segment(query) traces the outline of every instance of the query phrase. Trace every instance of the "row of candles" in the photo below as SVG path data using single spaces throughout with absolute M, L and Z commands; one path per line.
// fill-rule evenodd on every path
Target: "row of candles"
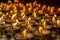
M 53 25 L 56 25 L 56 28 L 60 28 L 60 16 L 56 15 L 56 14 L 60 12 L 60 8 L 59 7 L 56 11 L 55 8 L 56 7 L 52 7 L 48 6 L 48 7 L 45 5 L 41 6 L 41 4 L 38 4 L 36 1 L 32 3 L 28 3 L 24 4 L 20 2 L 17 0 L 18 1 L 14 0 L 14 2 L 13 4 L 11 0 L 10 0 L 6 3 L 0 3 L 0 25 L 3 24 L 1 27 L 5 28 L 6 31 L 10 30 L 8 31 L 14 31 L 20 29 L 18 30 L 23 31 L 16 34 L 15 33 L 15 37 L 20 38 L 21 40 L 21 38 L 25 39 L 26 38 L 30 38 L 37 34 L 41 35 L 45 35 L 50 33 L 50 30 L 47 30 L 52 27 L 50 26 L 46 26 L 49 25 L 46 23 L 48 22 L 46 21 L 51 22 L 53 28 Z M 33 28 L 32 24 L 33 26 L 34 24 L 38 25 Z M 40 14 L 44 14 L 44 16 L 39 16 L 37 15 L 42 15 Z M 50 16 L 50 14 L 54 14 L 54 16 Z M 34 21 L 37 20 L 38 18 L 39 22 Z M 29 32 L 32 31 L 32 33 Z M 48 10 L 48 14 L 47 12 Z M 27 15 L 28 13 L 29 15 Z M 54 10 L 55 10 L 55 11 L 54 12 Z M 30 14 L 31 14 L 32 15 L 30 15 Z M 48 18 L 49 18 L 49 19 L 48 20 Z M 21 27 L 22 27 L 22 28 L 21 29 Z M 49 28 L 46 28 L 47 27 Z M 35 28 L 35 29 L 34 30 L 34 28 Z M 33 36 L 33 34 L 34 34 L 34 35 Z

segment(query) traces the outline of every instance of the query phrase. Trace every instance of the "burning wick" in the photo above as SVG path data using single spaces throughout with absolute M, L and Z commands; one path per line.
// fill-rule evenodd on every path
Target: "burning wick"
M 39 33 L 42 34 L 43 29 L 40 25 L 39 29 Z

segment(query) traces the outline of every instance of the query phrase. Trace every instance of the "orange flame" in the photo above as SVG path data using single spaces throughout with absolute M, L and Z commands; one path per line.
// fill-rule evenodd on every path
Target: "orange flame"
M 39 29 L 39 33 L 42 34 L 43 29 L 40 25 Z
M 12 24 L 13 28 L 17 25 L 19 21 L 16 19 L 16 23 L 14 23 Z
M 15 18 L 17 14 L 13 14 L 11 19 L 13 20 L 14 18 L 14 16 Z
M 60 20 L 57 20 L 57 25 L 60 25 Z
M 26 37 L 27 30 L 25 30 L 27 29 L 23 30 L 22 35 L 23 33 L 23 37 Z

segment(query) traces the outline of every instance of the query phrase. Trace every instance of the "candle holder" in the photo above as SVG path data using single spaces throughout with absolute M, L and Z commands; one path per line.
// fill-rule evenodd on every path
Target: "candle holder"
M 15 38 L 18 39 L 23 40 L 30 39 L 34 36 L 30 33 L 27 33 L 25 37 L 24 37 L 18 33 L 16 35 L 15 33 Z

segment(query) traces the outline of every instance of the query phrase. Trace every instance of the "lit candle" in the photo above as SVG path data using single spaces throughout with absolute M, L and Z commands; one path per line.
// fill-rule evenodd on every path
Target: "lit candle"
M 60 12 L 60 8 L 58 8 L 57 11 Z
M 42 34 L 43 29 L 40 25 L 39 29 L 39 33 Z
M 13 20 L 16 16 L 18 14 L 13 14 L 11 19 Z
M 55 17 L 53 15 L 52 20 L 52 22 L 55 23 L 56 21 Z
M 54 7 L 51 7 L 51 13 L 55 12 L 54 11 Z
M 43 26 L 45 29 L 46 25 L 46 19 L 43 23 Z
M 16 23 L 13 23 L 12 25 L 14 29 L 15 27 L 19 22 L 16 18 Z
M 36 18 L 36 12 L 33 12 L 33 17 Z
M 60 26 L 60 20 L 57 20 L 57 26 Z

